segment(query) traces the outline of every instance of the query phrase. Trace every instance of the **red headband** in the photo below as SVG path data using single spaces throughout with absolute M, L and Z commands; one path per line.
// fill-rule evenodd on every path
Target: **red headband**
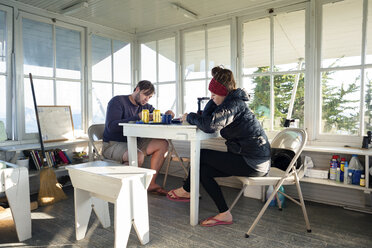
M 211 81 L 210 81 L 208 89 L 213 93 L 220 96 L 226 96 L 228 95 L 228 91 L 226 87 L 213 78 L 212 79 Z

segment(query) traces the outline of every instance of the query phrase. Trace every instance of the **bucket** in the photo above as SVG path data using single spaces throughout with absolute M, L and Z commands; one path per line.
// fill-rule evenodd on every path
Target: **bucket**
M 29 158 L 21 158 L 17 160 L 16 163 L 18 166 L 25 167 L 28 169 L 29 167 Z

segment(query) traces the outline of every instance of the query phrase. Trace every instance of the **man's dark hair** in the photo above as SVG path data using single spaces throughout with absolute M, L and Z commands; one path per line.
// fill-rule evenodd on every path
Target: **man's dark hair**
M 147 96 L 153 94 L 155 94 L 155 88 L 154 86 L 150 81 L 146 80 L 143 80 L 139 81 L 137 85 L 134 90 L 135 91 L 138 87 L 140 91 L 144 91 L 142 92 Z

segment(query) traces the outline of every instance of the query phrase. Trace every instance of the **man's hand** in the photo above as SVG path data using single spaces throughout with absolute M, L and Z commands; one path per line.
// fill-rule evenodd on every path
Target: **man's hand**
M 175 115 L 172 110 L 169 110 L 165 112 L 166 115 L 170 115 L 168 114 L 172 115 L 172 117 L 173 119 Z

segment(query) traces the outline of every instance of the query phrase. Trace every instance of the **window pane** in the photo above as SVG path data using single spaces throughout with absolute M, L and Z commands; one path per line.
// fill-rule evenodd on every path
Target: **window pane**
M 54 57 L 53 52 L 53 46 L 52 25 L 23 18 L 22 25 L 22 33 L 24 68 L 24 74 L 32 73 L 33 75 L 44 76 L 53 76 Z
M 365 123 L 365 131 L 363 135 L 366 135 L 367 130 L 368 131 L 372 131 L 372 69 L 369 69 L 365 71 L 365 101 L 364 105 L 365 111 L 364 121 Z
M 107 106 L 108 102 L 111 100 L 112 96 L 112 86 L 111 84 L 101 83 L 92 83 L 92 105 L 93 115 L 92 122 L 95 123 L 103 123 L 105 122 L 105 118 Z
M 130 83 L 131 81 L 131 53 L 130 44 L 125 42 L 115 40 L 113 41 L 114 55 L 114 81 L 117 82 Z
M 197 103 L 197 98 L 199 97 L 203 97 L 207 96 L 206 93 L 205 84 L 206 84 L 205 80 L 201 80 L 199 81 L 186 81 L 185 84 L 184 107 L 185 106 L 184 112 L 186 113 L 193 112 L 197 112 L 198 108 Z
M 256 71 L 257 71 L 259 67 L 270 67 L 270 22 L 269 18 L 264 18 L 266 19 L 262 19 L 248 22 L 243 24 L 243 73 L 246 74 L 251 74 Z
M 281 14 L 274 16 L 274 60 L 275 70 L 281 71 L 285 71 L 299 69 L 299 61 L 305 59 L 305 10 Z
M 209 59 L 208 67 L 209 65 L 208 72 L 208 76 L 211 77 L 211 69 L 216 66 L 222 65 L 226 68 L 231 69 L 231 55 L 230 36 L 231 38 L 230 31 L 230 25 L 208 29 L 208 61 Z
M 38 132 L 37 124 L 36 119 L 34 108 L 34 103 L 29 78 L 24 78 L 24 92 L 25 114 L 25 133 L 33 133 Z M 33 79 L 34 87 L 36 98 L 37 105 L 54 105 L 54 98 L 53 91 L 54 89 L 52 80 Z
M 366 63 L 368 64 L 372 64 L 372 0 L 369 0 L 368 5 L 368 11 L 367 28 L 367 41 L 366 58 Z
M 112 81 L 112 73 L 111 68 L 112 64 L 111 57 L 111 40 L 103 37 L 95 36 L 97 35 L 92 35 L 92 80 L 103 81 Z
M 82 62 L 81 59 L 81 36 L 80 32 L 59 27 L 56 27 L 56 76 L 66 78 L 81 79 L 81 66 Z
M 159 78 L 159 82 L 171 81 L 175 81 L 176 79 L 176 75 L 175 77 L 176 72 L 175 53 L 175 38 L 168 38 L 170 39 L 166 39 L 160 40 L 158 42 L 158 53 Z
M 346 0 L 344 1 L 323 5 L 322 49 L 322 68 L 354 65 L 359 65 L 361 62 L 361 52 L 362 30 L 362 9 L 363 1 L 357 0 Z
M 260 122 L 264 129 L 269 130 L 270 128 L 270 76 L 259 76 L 255 77 L 243 77 L 243 86 L 248 92 L 250 96 L 249 106 L 257 118 Z
M 343 71 L 322 72 L 322 95 L 323 99 L 322 104 L 322 132 L 330 134 L 357 135 L 359 132 L 360 92 L 360 70 L 347 70 Z
M 130 85 L 118 84 L 114 84 L 114 95 L 128 95 L 132 93 L 131 91 L 131 87 Z
M 0 76 L 0 121 L 4 121 L 3 122 L 6 127 L 6 92 L 6 77 L 4 76 Z
M 205 69 L 206 71 L 205 64 L 205 31 L 203 30 L 201 31 L 197 31 L 185 33 L 184 38 L 184 57 L 185 55 L 184 64 L 185 66 L 184 77 L 186 80 L 191 79 L 201 78 L 205 78 Z
M 6 68 L 7 50 L 7 38 L 6 19 L 6 14 L 5 12 L 0 10 L 0 72 L 4 73 L 6 72 Z
M 291 119 L 299 120 L 299 127 L 303 127 L 304 117 L 304 74 L 297 75 L 291 74 L 287 74 L 285 75 L 278 75 L 274 77 L 274 94 L 275 98 L 274 123 L 274 129 L 279 130 L 283 129 L 284 121 L 287 116 L 291 98 L 293 91 L 293 87 L 295 83 L 295 80 L 298 80 L 298 84 L 296 92 L 293 110 L 291 115 Z
M 79 82 L 75 82 L 57 81 L 56 83 L 57 101 L 57 105 L 69 105 L 71 109 L 73 120 L 74 129 L 77 130 L 82 129 L 82 122 L 81 99 L 81 83 Z
M 152 82 L 156 82 L 156 43 L 154 40 L 153 42 L 145 43 L 146 44 L 141 44 L 141 79 L 144 80 L 148 80 Z
M 175 83 L 171 84 L 167 84 L 159 85 L 158 100 L 158 109 L 160 109 L 162 113 L 163 113 L 168 110 L 172 110 L 175 114 L 176 112 L 176 87 Z

